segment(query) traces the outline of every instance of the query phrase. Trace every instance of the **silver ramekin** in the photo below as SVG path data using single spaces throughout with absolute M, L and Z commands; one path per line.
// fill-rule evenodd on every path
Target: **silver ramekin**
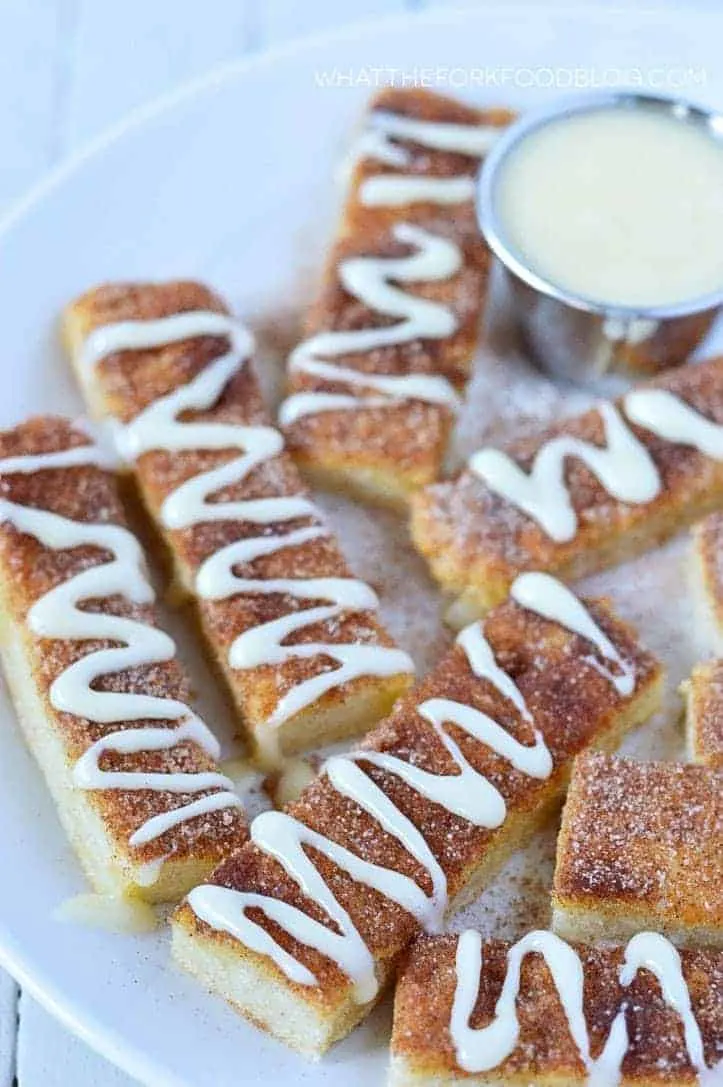
M 622 92 L 579 97 L 559 103 L 553 108 L 525 115 L 500 137 L 486 159 L 479 179 L 477 207 L 481 229 L 509 286 L 513 318 L 527 350 L 537 365 L 555 376 L 582 383 L 595 381 L 611 371 L 640 375 L 653 373 L 682 363 L 705 335 L 723 303 L 723 289 L 683 304 L 654 307 L 608 306 L 561 288 L 526 266 L 524 256 L 507 245 L 495 209 L 495 191 L 500 167 L 513 147 L 531 132 L 558 118 L 609 107 L 625 109 L 652 108 L 690 119 L 706 128 L 715 138 L 723 140 L 723 114 L 683 100 L 654 95 Z

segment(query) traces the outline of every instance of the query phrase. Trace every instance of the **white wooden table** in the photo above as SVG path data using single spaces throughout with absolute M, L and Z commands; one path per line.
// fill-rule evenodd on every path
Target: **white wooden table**
M 133 108 L 220 63 L 292 38 L 370 17 L 444 5 L 444 0 L 201 0 L 133 0 L 0 0 L 0 215 L 54 164 Z M 132 1081 L 73 1037 L 0 971 L 0 1087 L 81 1087 L 130 1087 Z M 476 0 L 446 0 L 457 6 L 472 6 Z M 587 0 L 619 8 L 614 0 Z M 699 7 L 712 5 L 717 0 L 700 0 Z

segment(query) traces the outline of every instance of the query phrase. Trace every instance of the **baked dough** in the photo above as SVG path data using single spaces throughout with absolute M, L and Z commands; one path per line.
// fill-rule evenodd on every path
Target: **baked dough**
M 242 725 L 261 760 L 272 765 L 286 754 L 358 735 L 385 714 L 412 681 L 413 665 L 408 655 L 397 649 L 376 616 L 377 597 L 367 585 L 353 578 L 333 536 L 303 486 L 278 432 L 269 423 L 250 358 L 251 337 L 230 315 L 220 298 L 198 282 L 115 284 L 93 289 L 70 305 L 64 316 L 64 337 L 90 409 L 96 417 L 114 424 L 136 495 L 155 526 L 172 571 L 175 599 L 191 602 L 210 659 L 228 689 Z
M 392 976 L 405 947 L 420 929 L 441 923 L 442 915 L 480 893 L 505 861 L 548 818 L 564 793 L 573 757 L 587 747 L 614 748 L 625 732 L 654 712 L 660 696 L 661 668 L 603 602 L 581 604 L 556 582 L 556 598 L 583 623 L 595 642 L 539 611 L 536 594 L 498 606 L 483 624 L 470 627 L 432 673 L 371 733 L 352 756 L 328 760 L 322 774 L 285 813 L 267 813 L 253 821 L 250 844 L 221 864 L 207 885 L 195 889 L 173 917 L 173 952 L 177 961 L 256 1024 L 305 1054 L 318 1056 L 362 1019 Z
M 553 892 L 553 929 L 564 938 L 587 942 L 622 939 L 643 928 L 662 932 L 680 944 L 723 946 L 723 773 L 707 767 L 657 762 L 639 762 L 621 757 L 585 754 L 576 763 L 564 811 L 558 843 Z
M 402 505 L 412 490 L 439 477 L 457 399 L 465 388 L 478 338 L 478 326 L 486 292 L 490 258 L 478 226 L 475 205 L 475 179 L 485 152 L 513 115 L 504 109 L 478 110 L 421 88 L 386 88 L 371 103 L 357 147 L 357 155 L 335 241 L 330 250 L 319 293 L 305 320 L 306 341 L 289 358 L 288 398 L 279 415 L 292 451 L 303 470 L 322 486 L 352 491 L 365 499 L 392 505 Z M 386 340 L 376 343 L 367 338 L 382 326 Z
M 63 419 L 42 416 L 0 434 L 0 658 L 25 737 L 44 774 L 65 829 L 93 886 L 101 894 L 135 896 L 151 901 L 177 900 L 247 836 L 246 822 L 231 783 L 219 773 L 216 742 L 188 704 L 190 684 L 170 638 L 161 631 L 139 544 L 129 531 L 115 479 L 84 432 Z
M 562 422 L 502 450 L 479 450 L 456 480 L 432 485 L 413 496 L 411 528 L 413 539 L 443 589 L 459 598 L 456 614 L 462 623 L 503 599 L 514 576 L 523 569 L 546 570 L 569 582 L 652 548 L 723 504 L 723 357 L 679 369 L 634 390 L 621 399 Z
M 600 1061 L 598 1082 L 630 1087 L 686 1087 L 719 1065 L 723 1040 L 723 951 L 707 949 L 677 951 L 657 936 L 634 939 L 627 947 L 565 945 L 549 933 L 528 933 L 515 945 L 494 939 L 482 942 L 475 932 L 418 940 L 402 972 L 396 989 L 389 1087 L 528 1087 L 580 1087 L 591 1082 L 590 1070 Z M 513 1013 L 504 1015 L 504 1022 L 518 1025 L 518 1036 L 484 1035 L 484 1028 L 503 1021 L 498 1002 L 504 985 L 520 964 L 520 973 Z M 665 1000 L 660 980 L 639 962 L 650 950 L 664 966 L 663 977 L 690 998 L 690 1011 L 683 1016 Z M 469 971 L 471 999 L 453 1015 L 458 984 Z M 549 963 L 561 966 L 560 983 L 556 985 Z M 622 1027 L 624 1020 L 627 1036 L 612 1026 Z M 560 997 L 568 1001 L 569 1015 Z

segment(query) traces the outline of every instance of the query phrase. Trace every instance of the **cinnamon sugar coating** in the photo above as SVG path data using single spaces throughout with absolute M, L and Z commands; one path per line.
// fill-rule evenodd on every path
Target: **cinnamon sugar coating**
M 18 630 L 47 725 L 60 740 L 68 768 L 100 737 L 122 730 L 164 725 L 163 721 L 134 720 L 102 724 L 54 709 L 49 698 L 50 685 L 66 668 L 89 654 L 119 644 L 97 640 L 45 639 L 33 635 L 25 622 L 29 610 L 44 594 L 84 570 L 110 561 L 110 552 L 92 545 L 57 550 L 43 546 L 35 537 L 17 531 L 8 521 L 0 522 L 0 573 L 6 639 Z M 130 847 L 127 839 L 149 819 L 219 790 L 215 789 L 185 793 L 146 789 L 131 790 L 111 789 L 86 791 L 86 797 L 100 817 L 117 854 L 139 864 L 170 855 L 175 861 L 202 858 L 211 866 L 247 836 L 245 819 L 239 808 L 229 808 L 188 819 L 144 845 Z M 23 506 L 46 510 L 78 522 L 128 527 L 113 473 L 90 464 L 77 467 L 51 468 L 28 473 L 0 473 L 0 497 Z M 189 701 L 189 680 L 178 659 L 127 669 L 100 677 L 93 686 L 97 690 L 139 694 Z M 89 444 L 87 435 L 62 418 L 40 417 L 0 434 L 0 458 L 58 451 Z M 186 741 L 167 751 L 146 751 L 130 754 L 104 752 L 99 764 L 102 770 L 162 773 L 216 771 L 218 765 L 194 742 Z M 85 610 L 125 617 L 158 627 L 156 606 L 135 604 L 120 595 L 82 603 Z M 167 726 L 175 729 L 177 722 L 168 720 Z
M 485 295 L 491 255 L 480 234 L 473 200 L 447 205 L 421 202 L 392 207 L 365 206 L 360 197 L 361 186 L 371 177 L 409 175 L 424 178 L 475 177 L 479 168 L 480 157 L 426 148 L 409 139 L 393 139 L 409 156 L 403 165 L 389 165 L 365 155 L 355 166 L 334 245 L 329 253 L 319 292 L 305 320 L 305 334 L 386 326 L 395 323 L 346 292 L 338 277 L 339 262 L 355 256 L 396 257 L 410 255 L 414 249 L 394 240 L 391 229 L 398 223 L 412 224 L 455 243 L 461 249 L 462 265 L 458 273 L 442 281 L 403 285 L 405 292 L 446 305 L 457 319 L 457 332 L 441 340 L 416 340 L 361 353 L 338 356 L 333 362 L 368 374 L 437 374 L 446 377 L 459 392 L 465 388 L 478 338 L 478 324 Z M 364 490 L 368 498 L 373 491 L 358 485 L 360 474 L 372 480 L 375 497 L 392 502 L 439 475 L 452 415 L 446 406 L 409 399 L 389 407 L 331 411 L 305 416 L 286 428 L 289 444 L 300 464 L 323 481 Z M 504 109 L 476 110 L 445 96 L 418 88 L 387 88 L 372 100 L 369 112 L 384 111 L 415 120 L 470 125 L 506 126 L 514 116 Z M 291 370 L 288 391 L 349 392 L 347 384 Z
M 723 772 L 701 766 L 656 762 L 641 763 L 625 758 L 587 753 L 576 761 L 559 836 L 553 895 L 553 926 L 565 936 L 573 926 L 584 926 L 590 912 L 608 939 L 644 928 L 659 930 L 684 943 L 723 943 Z
M 661 478 L 661 492 L 648 504 L 629 505 L 613 497 L 579 458 L 566 457 L 564 478 L 578 521 L 577 533 L 569 542 L 554 542 L 534 520 L 488 487 L 467 468 L 453 481 L 437 483 L 416 494 L 412 501 L 412 536 L 445 590 L 463 594 L 480 611 L 502 599 L 516 574 L 526 569 L 546 570 L 562 578 L 573 580 L 647 550 L 723 503 L 723 464 L 706 457 L 691 446 L 666 441 L 625 419 L 631 430 L 651 454 Z M 679 368 L 647 385 L 671 391 L 707 418 L 723 425 L 723 357 Z M 571 436 L 602 446 L 605 428 L 597 410 L 591 410 L 511 444 L 504 450 L 527 472 L 541 446 L 560 435 Z
M 196 575 L 206 559 L 233 542 L 261 535 L 282 536 L 304 526 L 322 524 L 319 517 L 302 517 L 266 526 L 235 520 L 201 522 L 182 529 L 169 529 L 160 524 L 162 502 L 186 480 L 238 457 L 238 449 L 204 450 L 147 451 L 133 463 L 133 476 L 142 501 L 159 532 L 172 565 L 177 590 L 192 599 L 210 655 L 224 679 L 242 720 L 254 738 L 284 695 L 301 682 L 337 666 L 330 657 L 322 655 L 240 670 L 229 667 L 228 655 L 231 645 L 243 632 L 301 608 L 297 599 L 285 594 L 237 594 L 221 600 L 202 599 L 195 594 Z M 96 413 L 128 423 L 157 399 L 190 382 L 228 348 L 226 337 L 198 337 L 148 350 L 132 350 L 109 355 L 98 364 L 89 397 Z M 95 288 L 74 302 L 65 315 L 66 337 L 76 361 L 84 339 L 94 329 L 113 322 L 157 319 L 199 309 L 229 313 L 221 299 L 202 284 L 191 282 L 112 284 Z M 259 557 L 234 569 L 248 578 L 347 578 L 352 576 L 333 535 Z M 253 365 L 248 359 L 235 373 L 212 408 L 185 414 L 196 421 L 248 426 L 270 426 Z M 222 502 L 308 494 L 289 455 L 283 452 L 250 470 L 243 479 L 217 492 L 210 500 Z M 283 639 L 286 645 L 314 642 L 390 646 L 394 644 L 373 612 L 360 610 L 308 625 Z M 360 677 L 325 693 L 314 706 L 343 716 L 348 701 L 375 691 L 382 704 L 376 720 L 411 682 L 408 673 L 390 677 Z M 310 736 L 310 742 L 324 743 L 324 736 Z M 302 606 L 313 608 L 311 599 Z
M 613 746 L 623 731 L 653 712 L 662 670 L 653 657 L 640 647 L 631 629 L 614 617 L 603 602 L 589 603 L 592 615 L 636 670 L 635 692 L 626 699 L 590 663 L 590 645 L 583 639 L 509 601 L 493 611 L 485 622 L 485 634 L 501 667 L 515 680 L 553 757 L 553 772 L 547 780 L 534 779 L 514 769 L 505 759 L 452 723 L 444 726 L 473 767 L 488 778 L 505 798 L 508 817 L 498 829 L 479 828 L 422 796 L 391 773 L 359 761 L 364 770 L 423 835 L 447 876 L 450 901 L 459 895 L 485 864 L 489 878 L 513 847 L 549 814 L 566 785 L 572 757 L 588 746 Z M 398 703 L 391 715 L 366 738 L 360 749 L 387 752 L 436 774 L 453 773 L 456 767 L 431 724 L 417 710 L 428 698 L 448 698 L 488 714 L 521 742 L 533 743 L 533 729 L 488 680 L 474 677 L 462 648 L 454 646 L 428 677 Z M 288 810 L 296 819 L 366 860 L 408 875 L 430 893 L 429 877 L 396 838 L 386 833 L 370 815 L 335 790 L 326 776 L 319 777 Z M 357 882 L 330 860 L 311 849 L 309 855 L 374 956 L 382 979 L 419 928 L 413 917 L 376 891 Z M 254 955 L 228 935 L 209 927 L 185 904 L 176 915 L 176 923 L 206 943 L 232 949 L 245 958 L 259 959 L 262 971 L 309 1003 L 327 1011 L 350 999 L 351 983 L 329 959 L 295 940 L 258 910 L 249 909 L 249 916 L 269 931 L 277 942 L 311 970 L 319 982 L 318 988 L 294 985 L 270 961 Z M 276 860 L 251 843 L 224 861 L 209 882 L 238 890 L 256 892 L 293 904 L 321 922 L 330 923 L 316 903 L 307 898 Z
M 456 980 L 457 936 L 419 938 L 403 968 L 396 991 L 392 1043 L 393 1064 L 399 1061 L 405 1073 L 404 1083 L 440 1083 L 434 1077 L 454 1074 L 461 1081 L 548 1085 L 588 1083 L 588 1075 L 582 1063 L 554 982 L 541 954 L 527 954 L 522 963 L 520 994 L 516 1005 L 520 1028 L 519 1042 L 510 1057 L 488 1073 L 466 1074 L 458 1067 L 449 1027 Z M 697 1072 L 689 1060 L 681 1017 L 664 1002 L 658 981 L 646 970 L 639 970 L 630 986 L 622 987 L 618 980 L 624 952 L 622 947 L 597 948 L 575 944 L 584 972 L 583 1008 L 590 1038 L 592 1059 L 598 1059 L 618 1010 L 625 1004 L 629 1044 L 622 1066 L 621 1087 L 643 1084 L 673 1087 L 698 1083 Z M 681 951 L 683 975 L 690 991 L 693 1014 L 700 1028 L 707 1066 L 713 1067 L 723 1058 L 723 952 L 708 949 Z M 474 1028 L 485 1027 L 492 1021 L 505 978 L 510 944 L 493 939 L 483 943 L 483 965 L 477 1001 L 469 1023 Z

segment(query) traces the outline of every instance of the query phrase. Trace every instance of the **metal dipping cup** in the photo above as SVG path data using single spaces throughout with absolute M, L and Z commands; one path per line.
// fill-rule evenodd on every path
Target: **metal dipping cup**
M 661 111 L 705 127 L 713 138 L 723 141 L 723 114 L 679 99 L 628 92 L 583 96 L 563 102 L 550 109 L 525 115 L 499 138 L 484 162 L 478 185 L 477 206 L 481 230 L 509 287 L 513 317 L 526 349 L 538 366 L 552 375 L 578 383 L 594 383 L 610 371 L 643 377 L 683 363 L 706 333 L 723 302 L 723 284 L 719 291 L 676 305 L 637 307 L 607 305 L 564 289 L 540 275 L 527 265 L 525 256 L 508 245 L 496 212 L 495 197 L 501 167 L 517 144 L 545 124 L 570 116 L 612 107 L 626 110 L 643 108 Z

